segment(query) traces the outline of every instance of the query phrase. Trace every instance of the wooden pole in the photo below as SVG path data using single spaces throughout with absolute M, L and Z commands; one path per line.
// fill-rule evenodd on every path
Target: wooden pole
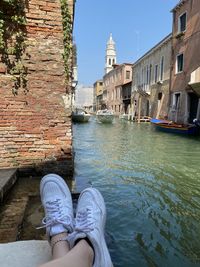
M 131 105 L 131 110 L 130 119 L 132 122 L 133 118 L 133 102 Z
M 130 120 L 130 111 L 131 113 L 130 103 L 128 106 L 128 120 Z
M 139 101 L 138 112 L 138 123 L 140 123 L 141 111 L 141 103 L 142 99 L 140 95 L 139 97 Z

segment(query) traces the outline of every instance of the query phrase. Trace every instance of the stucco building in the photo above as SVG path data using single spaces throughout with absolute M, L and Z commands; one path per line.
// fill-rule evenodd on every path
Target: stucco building
M 125 112 L 124 107 L 122 91 L 123 85 L 124 85 L 131 82 L 132 80 L 132 64 L 130 63 L 125 63 L 123 64 L 117 65 L 113 65 L 113 69 L 111 71 L 104 75 L 103 79 L 104 87 L 104 92 L 106 92 L 106 101 L 107 107 L 108 109 L 112 109 L 116 114 L 122 114 Z
M 99 80 L 95 82 L 93 86 L 94 90 L 93 91 L 93 110 L 96 111 L 102 109 L 103 109 L 103 80 Z
M 200 48 L 200 15 L 199 17 L 200 9 L 200 0 L 183 0 L 178 3 L 176 7 L 172 10 L 173 14 L 173 31 L 172 54 L 172 62 L 171 79 L 170 94 L 171 92 L 169 118 L 177 122 L 184 123 L 191 123 L 195 117 L 196 118 L 200 119 Z
M 163 118 L 167 116 L 168 111 L 169 95 L 170 73 L 171 46 L 172 35 L 170 34 L 162 40 L 155 46 L 151 49 L 143 56 L 133 64 L 132 81 L 132 87 L 131 112 L 133 117 L 144 116 L 159 117 Z
M 131 81 L 129 82 L 128 82 L 122 85 L 122 105 L 123 103 L 122 113 L 127 114 L 131 113 L 130 112 L 131 102 L 131 97 L 132 85 L 132 81 Z

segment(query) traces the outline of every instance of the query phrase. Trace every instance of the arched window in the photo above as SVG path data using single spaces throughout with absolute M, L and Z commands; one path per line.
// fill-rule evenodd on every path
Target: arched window
M 109 64 L 111 67 L 111 59 L 109 57 Z

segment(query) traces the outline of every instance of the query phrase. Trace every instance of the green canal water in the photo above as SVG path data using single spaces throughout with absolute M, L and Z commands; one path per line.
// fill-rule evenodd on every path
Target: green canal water
M 94 117 L 88 124 L 77 124 L 73 125 L 75 161 L 75 178 L 77 182 L 77 189 L 80 190 L 87 186 L 92 185 L 100 190 L 105 200 L 107 208 L 107 214 L 106 237 L 113 261 L 115 267 L 150 267 L 154 266 L 169 267 L 190 267 L 200 266 L 200 146 L 200 138 L 193 138 L 159 132 L 155 131 L 151 125 L 116 121 L 113 125 L 98 124 Z

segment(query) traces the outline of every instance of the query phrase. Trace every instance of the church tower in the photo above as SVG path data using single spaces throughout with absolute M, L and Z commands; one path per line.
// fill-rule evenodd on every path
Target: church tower
M 115 64 L 116 64 L 116 53 L 115 42 L 113 41 L 112 34 L 110 34 L 110 37 L 107 43 L 106 51 L 105 64 L 105 74 L 106 74 L 112 70 L 113 69 L 112 65 Z

